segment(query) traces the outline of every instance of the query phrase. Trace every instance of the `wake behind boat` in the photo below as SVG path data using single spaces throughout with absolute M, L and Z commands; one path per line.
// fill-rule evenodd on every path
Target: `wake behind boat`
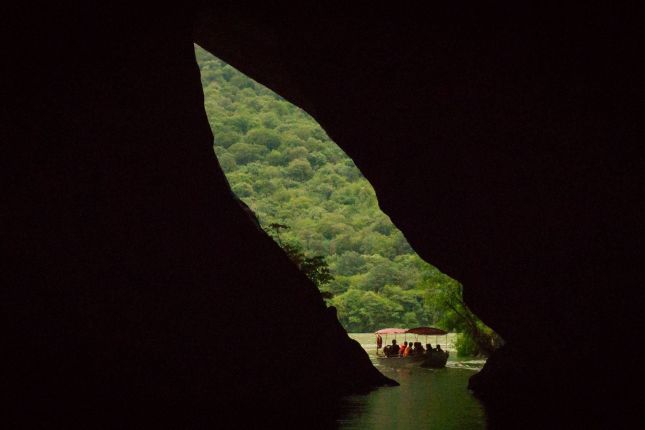
M 392 367 L 404 367 L 418 365 L 422 367 L 440 368 L 445 367 L 449 354 L 447 351 L 442 350 L 437 340 L 437 336 L 446 336 L 446 346 L 447 344 L 447 332 L 441 329 L 430 327 L 419 327 L 411 329 L 393 328 L 387 328 L 379 330 L 375 333 L 377 337 L 377 347 L 376 354 L 378 363 Z M 427 336 L 435 336 L 435 349 L 427 340 Z M 405 340 L 403 344 L 399 345 L 396 338 L 397 335 L 404 335 Z M 425 348 L 418 340 L 418 335 L 425 336 L 426 341 Z M 414 335 L 415 341 L 407 341 L 407 335 Z M 391 344 L 387 344 L 388 337 L 392 337 Z M 385 336 L 385 346 L 383 345 L 384 339 Z

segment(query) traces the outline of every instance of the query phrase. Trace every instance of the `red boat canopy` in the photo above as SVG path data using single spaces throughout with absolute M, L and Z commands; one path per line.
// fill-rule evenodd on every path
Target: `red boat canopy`
M 407 329 L 399 328 L 387 328 L 376 331 L 375 334 L 403 334 L 407 332 Z
M 441 329 L 436 328 L 432 327 L 418 327 L 416 328 L 412 328 L 405 331 L 407 333 L 415 334 L 420 335 L 430 335 L 434 336 L 439 335 L 445 335 L 448 333 L 447 332 Z

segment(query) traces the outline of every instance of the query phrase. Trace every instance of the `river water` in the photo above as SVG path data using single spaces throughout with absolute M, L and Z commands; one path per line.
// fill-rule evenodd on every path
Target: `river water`
M 400 387 L 388 387 L 377 389 L 366 395 L 349 396 L 343 399 L 340 406 L 341 415 L 338 421 L 338 429 L 385 429 L 389 430 L 424 429 L 463 429 L 486 429 L 486 416 L 483 406 L 467 389 L 468 378 L 483 366 L 484 360 L 457 357 L 454 348 L 455 334 L 437 337 L 429 336 L 427 340 L 434 346 L 437 340 L 440 345 L 451 353 L 445 369 L 427 369 L 416 366 L 408 368 L 394 369 L 379 365 L 374 357 L 376 349 L 375 336 L 371 333 L 350 334 L 350 337 L 358 341 L 366 350 L 379 370 L 385 375 L 399 382 Z M 421 335 L 418 340 L 425 344 L 425 338 Z M 403 342 L 403 338 L 398 338 L 399 343 Z

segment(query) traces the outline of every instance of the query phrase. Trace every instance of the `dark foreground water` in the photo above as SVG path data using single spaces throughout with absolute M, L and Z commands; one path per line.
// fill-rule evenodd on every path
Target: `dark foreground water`
M 367 395 L 351 396 L 344 399 L 340 406 L 341 415 L 338 421 L 338 429 L 417 429 L 486 429 L 486 416 L 482 405 L 467 389 L 468 378 L 483 365 L 484 361 L 457 358 L 452 350 L 448 366 L 444 369 L 425 369 L 417 366 L 403 369 L 393 369 L 379 365 L 374 358 L 375 340 L 373 334 L 351 334 L 350 336 L 361 343 L 382 373 L 400 383 L 400 387 L 390 387 L 378 389 Z M 448 338 L 448 348 L 451 348 L 451 338 Z M 444 339 L 440 341 L 445 350 Z

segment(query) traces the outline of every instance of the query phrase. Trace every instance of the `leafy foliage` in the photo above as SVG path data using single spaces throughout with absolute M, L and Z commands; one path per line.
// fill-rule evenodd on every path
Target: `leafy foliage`
M 310 256 L 305 255 L 299 245 L 283 243 L 280 237 L 280 232 L 289 229 L 285 224 L 273 223 L 266 227 L 267 231 L 274 236 L 274 238 L 279 244 L 292 261 L 319 289 L 329 283 L 333 278 L 326 262 L 325 257 L 320 255 Z M 331 293 L 323 291 L 323 297 L 328 298 L 332 297 Z
M 478 354 L 479 350 L 477 345 L 473 338 L 465 333 L 460 333 L 457 338 L 455 345 L 457 352 L 459 356 L 474 356 Z
M 380 210 L 373 188 L 346 154 L 333 143 L 321 127 L 306 113 L 198 47 L 195 52 L 200 66 L 207 114 L 215 136 L 214 149 L 233 190 L 257 215 L 263 228 L 271 233 L 291 258 L 316 284 L 338 311 L 340 321 L 348 331 L 365 332 L 388 326 L 438 325 L 449 329 L 462 330 L 466 327 L 459 312 L 447 305 L 448 301 L 460 298 L 460 287 L 458 283 L 421 259 L 411 248 L 403 235 Z

